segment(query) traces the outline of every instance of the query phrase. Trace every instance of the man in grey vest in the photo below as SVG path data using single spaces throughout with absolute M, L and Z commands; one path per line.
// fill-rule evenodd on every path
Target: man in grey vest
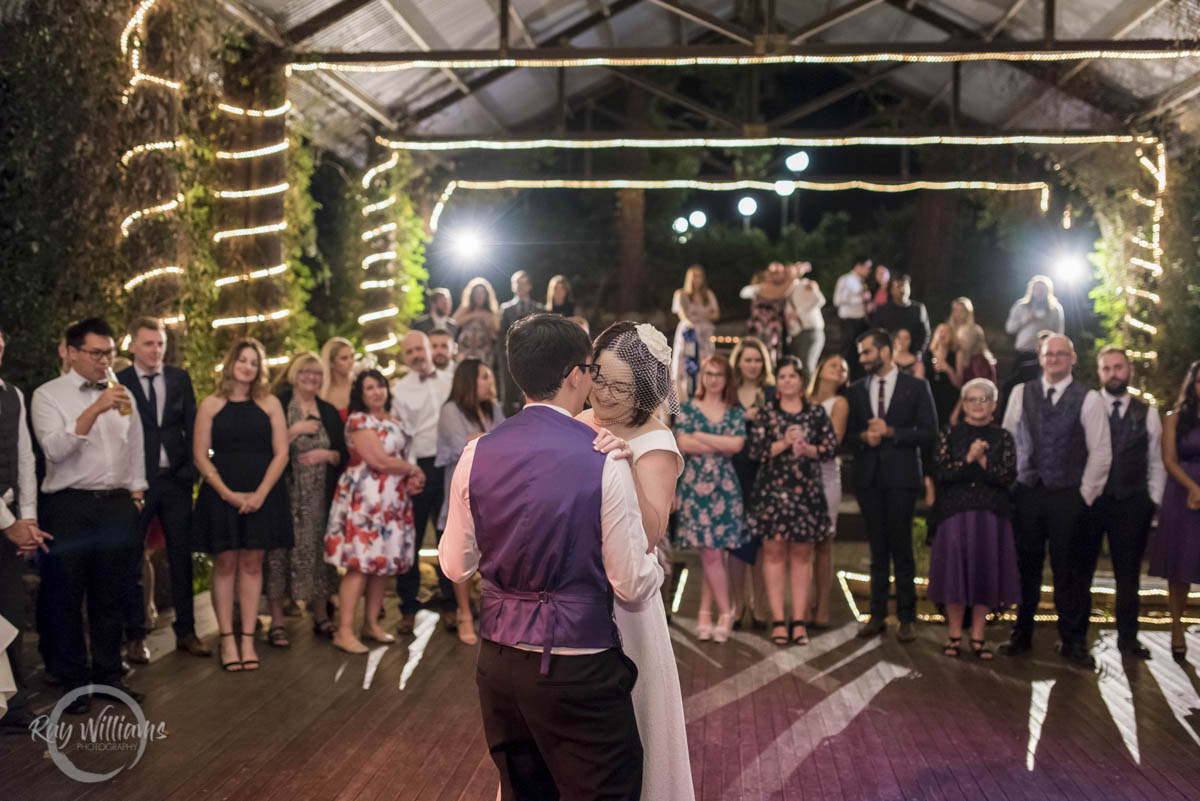
M 1090 511 L 1085 541 L 1087 561 L 1083 564 L 1090 585 L 1103 538 L 1107 535 L 1115 583 L 1115 610 L 1118 648 L 1121 653 L 1143 659 L 1150 659 L 1150 651 L 1138 641 L 1140 571 L 1150 525 L 1156 506 L 1160 505 L 1166 481 L 1161 451 L 1162 425 L 1156 408 L 1129 394 L 1128 387 L 1132 374 L 1132 366 L 1124 349 L 1110 345 L 1098 353 L 1098 371 L 1102 386 L 1100 393 L 1108 413 L 1112 452 L 1112 463 L 1104 489 Z M 1090 611 L 1090 596 L 1080 618 L 1085 625 Z
M 1084 530 L 1087 512 L 1105 487 L 1112 458 L 1109 426 L 1101 394 L 1073 380 L 1072 371 L 1077 359 L 1072 340 L 1057 333 L 1042 342 L 1039 360 L 1043 370 L 1041 378 L 1015 386 L 1004 423 L 1017 442 L 1018 482 L 1015 494 L 1014 526 L 1021 577 L 1021 601 L 1010 641 L 1001 647 L 1001 653 L 1013 656 L 1031 651 L 1034 619 L 1040 597 L 1045 551 L 1049 550 L 1060 639 L 1059 652 L 1064 659 L 1091 670 L 1096 665 L 1086 643 L 1091 571 L 1087 569 Z
M 8 710 L 0 720 L 0 729 L 27 730 L 32 718 L 28 705 L 25 677 L 21 659 L 21 633 L 24 628 L 26 599 L 22 576 L 24 556 L 45 548 L 44 541 L 50 537 L 39 529 L 36 520 L 37 502 L 35 464 L 31 437 L 27 426 L 23 394 L 17 387 L 0 379 L 0 528 L 5 536 L 0 541 L 0 616 L 16 629 L 16 636 L 7 646 L 7 655 L 18 692 L 8 702 Z M 0 330 L 0 362 L 3 357 L 7 336 Z

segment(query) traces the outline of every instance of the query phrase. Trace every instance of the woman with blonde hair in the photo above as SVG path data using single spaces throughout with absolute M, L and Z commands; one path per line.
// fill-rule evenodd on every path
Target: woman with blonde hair
M 457 341 L 460 359 L 475 358 L 492 368 L 495 364 L 495 348 L 499 332 L 499 307 L 493 287 L 485 278 L 477 277 L 468 282 L 462 293 L 460 305 L 453 316 L 459 326 Z
M 1048 330 L 1060 335 L 1065 332 L 1065 318 L 1063 308 L 1054 295 L 1053 281 L 1046 275 L 1034 275 L 1028 283 L 1025 294 L 1012 305 L 1005 324 L 1005 333 L 1014 336 L 1014 372 L 1004 386 L 1003 396 L 1005 400 L 1014 385 L 1037 377 L 1040 372 L 1039 358 L 1040 346 L 1039 331 Z
M 957 297 L 951 303 L 951 312 L 946 322 L 949 329 L 950 339 L 949 346 L 952 351 L 960 351 L 959 339 L 963 328 L 975 324 L 975 314 L 972 301 L 966 297 Z
M 294 358 L 286 374 L 286 387 L 278 395 L 288 428 L 289 462 L 285 477 L 291 510 L 295 543 L 292 549 L 274 549 L 268 552 L 266 564 L 266 593 L 270 604 L 272 620 L 268 633 L 268 643 L 279 648 L 289 644 L 284 626 L 284 600 L 304 601 L 313 618 L 313 631 L 320 636 L 332 637 L 334 628 L 329 616 L 329 600 L 336 591 L 336 572 L 324 560 L 324 536 L 335 485 L 348 458 L 343 422 L 336 408 L 318 396 L 329 373 L 316 353 L 304 352 Z
M 320 359 L 326 370 L 326 376 L 321 386 L 320 399 L 334 406 L 343 422 L 347 419 L 352 376 L 356 358 L 355 346 L 349 340 L 341 337 L 333 337 L 325 342 L 321 350 Z
M 564 275 L 559 274 L 552 277 L 549 282 L 547 292 L 546 308 L 549 312 L 569 318 L 575 316 L 575 303 L 572 297 L 570 283 Z
M 975 322 L 960 329 L 958 336 L 959 351 L 955 361 L 958 371 L 958 385 L 963 386 L 975 378 L 985 378 L 992 382 L 996 382 L 996 360 L 987 345 L 984 329 Z
M 712 340 L 715 322 L 719 316 L 719 306 L 715 295 L 708 286 L 704 268 L 697 263 L 686 270 L 683 287 L 675 291 L 672 302 L 672 311 L 679 319 L 674 338 L 671 378 L 675 382 L 677 395 L 681 398 L 691 397 L 693 387 L 698 386 L 700 366 L 714 351 Z
M 198 550 L 215 555 L 213 574 L 213 599 L 220 632 L 219 654 L 222 668 L 231 672 L 258 669 L 260 663 L 254 648 L 254 634 L 261 591 L 264 550 L 293 547 L 292 521 L 286 490 L 280 479 L 288 463 L 288 431 L 283 409 L 278 399 L 269 393 L 266 358 L 262 344 L 253 339 L 242 339 L 229 349 L 222 366 L 221 380 L 215 392 L 204 399 L 198 407 L 193 436 L 193 457 L 203 481 L 193 515 L 193 536 Z M 240 609 L 240 649 L 233 630 L 234 588 L 236 584 Z

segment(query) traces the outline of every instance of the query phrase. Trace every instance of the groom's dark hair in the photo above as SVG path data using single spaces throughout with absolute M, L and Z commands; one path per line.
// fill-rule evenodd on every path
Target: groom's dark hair
M 586 363 L 591 351 L 591 341 L 580 326 L 559 315 L 540 313 L 522 318 L 509 329 L 506 340 L 506 350 L 509 369 L 513 379 L 530 401 L 542 401 L 552 398 L 560 389 L 566 377 L 575 365 Z

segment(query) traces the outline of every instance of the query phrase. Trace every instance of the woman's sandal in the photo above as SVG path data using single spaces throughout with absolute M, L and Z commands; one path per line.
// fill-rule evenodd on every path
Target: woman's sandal
M 991 648 L 987 646 L 985 640 L 970 638 L 971 652 L 979 659 L 985 661 L 993 660 L 994 654 Z
M 313 632 L 317 635 L 328 639 L 332 639 L 336 628 L 332 620 L 328 618 L 318 621 L 314 619 L 313 626 Z
M 802 621 L 796 621 L 791 623 L 789 627 L 790 639 L 793 644 L 804 646 L 809 644 L 809 639 L 807 633 L 807 625 Z M 804 629 L 804 633 L 797 636 L 796 631 L 798 627 Z
M 260 660 L 256 658 L 251 659 L 243 659 L 241 664 L 243 671 L 251 671 L 258 670 L 260 666 Z M 242 638 L 249 638 L 253 643 L 254 635 L 250 634 L 242 634 Z
M 227 662 L 223 660 L 220 661 L 220 665 L 223 670 L 227 672 L 241 672 L 243 669 L 243 663 L 240 659 L 231 660 Z M 228 633 L 220 633 L 219 638 L 232 637 L 237 637 L 232 631 Z M 219 660 L 221 653 L 219 646 L 216 650 Z
M 959 658 L 961 651 L 961 644 L 962 636 L 957 637 L 948 637 L 942 649 L 944 655 L 951 658 Z
M 281 626 L 276 626 L 269 629 L 267 633 L 267 641 L 272 647 L 286 648 L 290 647 L 290 644 L 285 627 Z
M 788 633 L 789 629 L 786 621 L 782 620 L 771 621 L 772 634 L 770 638 L 773 643 L 779 646 L 789 645 L 791 641 Z M 778 629 L 783 629 L 785 634 L 777 634 L 773 633 Z

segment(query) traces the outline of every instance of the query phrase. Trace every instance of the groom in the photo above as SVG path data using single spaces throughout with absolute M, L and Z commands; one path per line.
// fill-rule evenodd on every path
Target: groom
M 638 799 L 641 791 L 643 753 L 630 696 L 638 671 L 622 651 L 613 613 L 613 597 L 634 603 L 656 597 L 663 572 L 649 553 L 629 463 L 595 451 L 593 430 L 572 418 L 581 411 L 599 367 L 590 363 L 591 342 L 580 327 L 560 316 L 537 313 L 514 323 L 507 336 L 507 360 L 511 375 L 528 400 L 524 408 L 492 432 L 467 444 L 451 480 L 447 527 L 438 549 L 443 573 L 456 582 L 466 581 L 478 568 L 484 580 L 479 622 L 482 645 L 476 673 L 486 738 L 500 776 L 502 801 Z

